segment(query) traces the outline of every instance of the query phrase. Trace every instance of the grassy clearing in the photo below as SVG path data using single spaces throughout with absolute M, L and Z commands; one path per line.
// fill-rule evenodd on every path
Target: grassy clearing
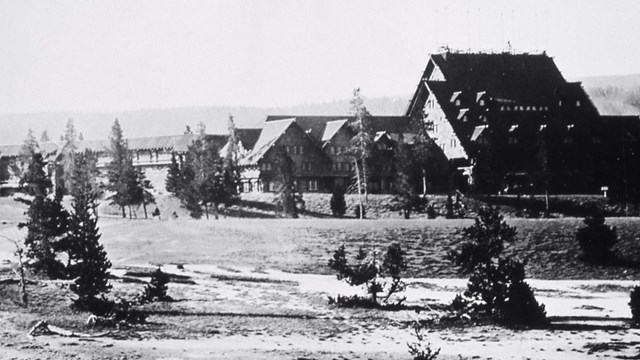
M 215 220 L 136 221 L 105 219 L 100 224 L 103 234 L 102 240 L 114 265 L 143 263 L 166 264 L 215 264 L 220 266 L 275 269 L 297 273 L 330 274 L 327 263 L 333 252 L 341 244 L 345 244 L 347 251 L 354 253 L 360 247 L 375 248 L 381 251 L 392 242 L 400 242 L 407 253 L 409 264 L 408 277 L 458 277 L 458 273 L 445 258 L 446 253 L 465 239 L 461 229 L 472 224 L 472 220 L 397 220 L 383 219 L 372 221 L 325 219 L 301 220 L 269 219 L 235 219 Z M 574 236 L 575 230 L 582 225 L 581 219 L 568 218 L 544 220 L 512 219 L 508 222 L 518 228 L 517 241 L 507 250 L 527 263 L 527 276 L 544 279 L 636 279 L 640 274 L 639 266 L 633 266 L 640 258 L 640 219 L 609 219 L 608 223 L 617 227 L 620 240 L 615 249 L 617 254 L 630 262 L 628 267 L 591 266 L 578 259 L 580 251 Z

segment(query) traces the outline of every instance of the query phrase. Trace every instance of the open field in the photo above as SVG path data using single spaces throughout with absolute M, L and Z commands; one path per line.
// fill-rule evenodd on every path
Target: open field
M 329 272 L 327 262 L 337 247 L 343 244 L 353 253 L 360 247 L 383 249 L 391 243 L 399 242 L 407 253 L 410 265 L 408 275 L 414 277 L 458 277 L 458 273 L 445 258 L 446 253 L 464 239 L 461 229 L 472 224 L 474 220 L 418 219 L 414 220 L 394 219 L 365 220 L 343 219 L 248 219 L 194 220 L 181 218 L 167 221 L 101 219 L 99 224 L 102 232 L 102 240 L 114 265 L 151 263 L 156 264 L 215 264 L 223 266 L 244 266 L 273 269 L 296 273 L 325 274 Z M 574 237 L 575 230 L 583 224 L 580 218 L 546 219 L 509 219 L 509 223 L 519 229 L 516 241 L 508 250 L 527 263 L 528 277 L 543 279 L 640 279 L 640 218 L 611 218 L 606 221 L 617 227 L 620 240 L 615 249 L 618 255 L 629 263 L 627 267 L 592 266 L 579 260 L 579 249 Z M 12 223 L 0 227 L 0 234 L 21 237 Z M 11 243 L 0 242 L 0 260 L 10 258 Z
M 26 309 L 16 305 L 16 284 L 0 284 L 0 359 L 326 359 L 409 359 L 406 343 L 412 341 L 411 324 L 416 320 L 430 320 L 443 314 L 442 306 L 464 289 L 466 283 L 444 257 L 447 251 L 463 240 L 461 229 L 472 224 L 472 220 L 382 219 L 377 220 L 331 219 L 247 219 L 193 220 L 181 217 L 174 220 L 131 220 L 100 218 L 102 241 L 113 264 L 112 295 L 131 297 L 141 291 L 153 265 L 163 265 L 163 270 L 183 276 L 183 281 L 169 283 L 169 294 L 176 302 L 148 304 L 141 307 L 149 316 L 146 324 L 118 331 L 107 337 L 82 339 L 46 335 L 29 338 L 24 335 L 38 320 L 47 319 L 51 324 L 79 332 L 103 331 L 84 325 L 88 314 L 72 311 L 69 306 L 73 297 L 66 281 L 38 281 L 28 286 L 33 303 Z M 439 359 L 578 359 L 602 357 L 634 358 L 640 354 L 639 331 L 628 328 L 628 294 L 640 276 L 640 218 L 609 218 L 607 222 L 617 226 L 620 239 L 615 252 L 628 261 L 625 267 L 590 266 L 577 259 L 579 251 L 574 238 L 575 229 L 582 225 L 580 218 L 546 220 L 508 219 L 518 230 L 518 238 L 508 250 L 527 262 L 527 272 L 538 299 L 545 304 L 552 323 L 549 329 L 519 331 L 484 325 L 427 328 L 427 337 L 434 347 L 443 349 Z M 341 243 L 352 253 L 360 247 L 383 249 L 390 242 L 400 242 L 409 259 L 407 304 L 425 306 L 424 312 L 341 309 L 327 305 L 327 297 L 362 291 L 338 281 L 328 270 L 327 261 Z M 0 235 L 20 239 L 24 234 L 15 228 L 24 210 L 8 205 L 1 209 Z M 0 263 L 7 278 L 12 245 L 7 241 L 0 241 Z

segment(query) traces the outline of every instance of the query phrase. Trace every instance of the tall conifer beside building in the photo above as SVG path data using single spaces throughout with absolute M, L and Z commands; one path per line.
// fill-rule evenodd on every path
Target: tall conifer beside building
M 111 288 L 108 282 L 108 270 L 111 266 L 104 248 L 99 242 L 101 236 L 97 224 L 97 219 L 92 211 L 96 205 L 96 192 L 94 186 L 93 176 L 89 170 L 92 160 L 90 154 L 85 153 L 76 155 L 75 160 L 73 177 L 74 181 L 73 201 L 72 205 L 73 209 L 69 222 L 69 229 L 66 240 L 69 257 L 69 274 L 75 279 L 70 289 L 79 296 L 75 303 L 81 307 L 89 301 L 96 298 L 100 294 L 106 292 Z

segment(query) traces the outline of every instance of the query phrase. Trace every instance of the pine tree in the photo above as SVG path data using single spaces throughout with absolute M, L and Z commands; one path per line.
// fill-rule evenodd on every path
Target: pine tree
M 109 154 L 111 158 L 111 162 L 107 165 L 107 174 L 108 182 L 107 189 L 113 193 L 109 198 L 112 205 L 116 205 L 121 207 L 122 217 L 126 218 L 125 207 L 130 205 L 130 187 L 133 168 L 132 159 L 128 149 L 126 141 L 124 140 L 123 133 L 118 120 L 116 119 L 112 127 L 111 133 L 109 138 L 110 142 Z
M 49 142 L 50 140 L 50 138 L 46 130 L 44 130 L 41 134 L 40 138 L 40 142 Z
M 231 201 L 235 199 L 239 192 L 238 190 L 241 183 L 241 177 L 239 163 L 239 139 L 237 135 L 237 129 L 232 115 L 229 115 L 228 126 L 228 136 L 227 149 L 224 161 L 224 182 L 226 191 L 228 195 L 228 199 Z
M 182 177 L 181 188 L 178 194 L 183 204 L 190 212 L 192 217 L 197 218 L 201 217 L 203 212 L 201 206 L 205 207 L 205 214 L 208 219 L 209 204 L 213 207 L 215 218 L 218 219 L 218 206 L 227 201 L 229 195 L 225 186 L 225 181 L 223 165 L 223 160 L 220 158 L 218 150 L 214 143 L 206 139 L 197 139 L 188 148 L 181 171 Z
M 287 154 L 285 150 L 282 146 L 277 146 L 273 157 L 275 176 L 273 180 L 278 184 L 277 192 L 274 201 L 276 202 L 276 206 L 282 210 L 282 215 L 287 218 L 297 218 L 298 216 L 295 200 L 295 195 L 293 171 L 293 161 Z
M 145 219 L 148 218 L 147 209 L 146 204 L 155 203 L 155 199 L 153 195 L 150 191 L 153 188 L 149 180 L 146 179 L 146 175 L 142 169 L 138 168 L 139 169 L 135 169 L 135 173 L 132 179 L 132 183 L 130 187 L 131 191 L 130 197 L 132 205 L 142 205 L 144 211 Z
M 62 150 L 62 167 L 63 173 L 62 180 L 63 186 L 67 193 L 71 193 L 73 189 L 72 190 L 73 183 L 72 179 L 73 175 L 74 158 L 77 151 L 77 135 L 73 119 L 68 119 L 66 126 L 64 137 L 64 141 L 65 143 Z
M 446 178 L 447 169 L 439 155 L 441 151 L 436 144 L 434 140 L 429 136 L 429 132 L 432 128 L 433 122 L 428 120 L 424 112 L 420 112 L 416 117 L 411 120 L 411 126 L 414 137 L 413 141 L 412 152 L 416 167 L 420 169 L 422 179 L 422 195 L 426 196 L 428 190 L 429 179 L 435 180 L 441 178 Z
M 165 182 L 165 187 L 167 191 L 176 195 L 181 187 L 181 170 L 179 165 L 177 161 L 175 153 L 172 153 L 171 158 L 171 163 L 168 170 L 167 175 Z
M 207 135 L 206 134 L 206 126 L 204 122 L 200 121 L 197 125 L 197 134 L 201 136 Z
M 23 162 L 28 163 L 31 159 L 34 154 L 39 151 L 39 145 L 37 141 L 31 128 L 29 128 L 27 135 L 25 139 L 21 148 L 20 154 Z
M 396 176 L 394 180 L 394 193 L 398 196 L 403 213 L 405 218 L 410 218 L 410 213 L 413 207 L 417 206 L 418 196 L 413 183 L 413 171 L 415 168 L 415 163 L 412 151 L 411 146 L 401 141 L 396 147 L 394 151 L 394 161 L 396 168 Z
M 350 102 L 351 108 L 351 112 L 355 119 L 349 124 L 355 133 L 349 148 L 349 153 L 354 157 L 354 168 L 356 172 L 356 180 L 358 189 L 360 214 L 365 213 L 362 211 L 363 205 L 362 194 L 364 194 L 365 203 L 368 197 L 368 186 L 369 172 L 367 163 L 370 159 L 372 153 L 373 135 L 370 124 L 370 114 L 364 105 L 364 100 L 360 93 L 360 89 L 358 88 L 353 91 L 353 97 Z
M 18 225 L 19 228 L 27 227 L 27 235 L 25 239 L 25 245 L 27 249 L 26 257 L 32 260 L 31 264 L 36 272 L 42 272 L 51 278 L 64 278 L 64 266 L 57 259 L 57 254 L 60 249 L 62 238 L 68 227 L 68 214 L 64 209 L 61 203 L 62 199 L 62 191 L 58 188 L 53 199 L 47 196 L 52 183 L 44 170 L 46 164 L 39 153 L 34 153 L 27 170 L 21 180 L 21 187 L 26 194 L 32 197 L 31 199 L 21 198 L 17 200 L 30 206 L 26 213 L 28 220 Z
M 74 175 L 75 182 L 73 202 L 73 211 L 70 218 L 69 229 L 66 241 L 68 245 L 69 259 L 69 272 L 75 279 L 70 289 L 79 296 L 75 304 L 81 306 L 102 293 L 109 291 L 110 287 L 108 283 L 108 269 L 112 266 L 103 247 L 99 242 L 100 236 L 96 217 L 92 214 L 95 207 L 96 198 L 90 176 L 84 169 L 84 164 L 88 161 L 82 153 L 77 157 Z

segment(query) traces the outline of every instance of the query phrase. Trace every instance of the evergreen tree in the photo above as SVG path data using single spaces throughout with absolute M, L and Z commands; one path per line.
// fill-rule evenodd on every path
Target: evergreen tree
M 274 180 L 278 186 L 275 198 L 276 207 L 281 209 L 283 216 L 289 218 L 297 218 L 298 216 L 295 200 L 295 189 L 293 173 L 293 161 L 287 154 L 285 149 L 281 146 L 275 148 L 275 152 L 273 156 L 275 175 Z
M 351 108 L 351 112 L 355 119 L 349 124 L 355 133 L 355 135 L 351 140 L 350 146 L 348 152 L 354 157 L 354 168 L 356 172 L 356 176 L 357 189 L 359 197 L 359 208 L 363 207 L 362 194 L 367 200 L 368 194 L 368 186 L 369 172 L 367 164 L 371 157 L 374 137 L 370 124 L 370 114 L 364 105 L 364 100 L 360 93 L 360 89 L 358 88 L 353 91 L 353 97 L 350 102 Z M 363 215 L 363 210 L 359 212 Z
M 62 168 L 63 172 L 62 181 L 62 185 L 68 194 L 72 192 L 73 181 L 72 179 L 74 171 L 73 168 L 75 163 L 74 158 L 77 151 L 77 135 L 73 119 L 69 119 L 67 122 L 64 137 L 64 141 L 65 143 L 62 150 Z
M 207 218 L 208 218 L 208 207 L 210 203 L 214 211 L 214 215 L 216 220 L 218 219 L 218 208 L 220 204 L 227 203 L 230 198 L 229 185 L 232 181 L 229 177 L 230 173 L 225 172 L 223 159 L 219 155 L 219 151 L 212 141 L 205 141 L 202 161 L 203 165 L 202 169 L 203 173 L 202 178 L 202 182 L 200 185 L 200 190 L 202 194 L 203 203 L 205 206 Z
M 64 278 L 64 266 L 57 259 L 57 254 L 60 250 L 62 238 L 68 227 L 68 214 L 64 209 L 61 203 L 62 199 L 62 191 L 58 188 L 53 199 L 47 196 L 52 183 L 44 170 L 46 164 L 39 153 L 34 153 L 27 170 L 21 180 L 21 187 L 26 194 L 31 196 L 31 199 L 21 198 L 17 200 L 28 205 L 27 216 L 27 221 L 18 225 L 19 228 L 27 227 L 27 235 L 25 239 L 25 245 L 27 249 L 26 255 L 31 261 L 31 265 L 36 272 L 42 272 L 51 278 Z
M 116 119 L 112 127 L 111 133 L 109 138 L 110 146 L 108 151 L 112 161 L 107 166 L 107 174 L 108 182 L 107 189 L 113 193 L 109 198 L 110 203 L 121 207 L 122 217 L 126 218 L 125 207 L 131 205 L 130 196 L 130 186 L 132 182 L 131 178 L 134 171 L 133 169 L 132 158 L 129 152 L 127 144 L 123 137 L 123 133 L 118 120 Z
M 394 193 L 398 196 L 403 213 L 405 218 L 409 219 L 412 208 L 416 207 L 419 201 L 418 196 L 413 183 L 413 171 L 415 168 L 415 163 L 411 147 L 412 146 L 402 141 L 396 146 L 394 153 L 394 161 L 396 168 L 396 176 L 394 180 Z
M 184 134 L 187 135 L 193 134 L 193 133 L 189 125 L 187 125 L 185 129 L 185 130 Z
M 428 135 L 433 126 L 433 122 L 428 120 L 424 112 L 420 112 L 417 117 L 411 119 L 411 127 L 414 135 L 412 153 L 416 168 L 420 168 L 422 187 L 422 195 L 425 196 L 429 189 L 429 182 L 437 184 L 439 179 L 447 178 L 447 168 L 446 163 L 441 155 L 441 151 L 433 139 Z
M 155 199 L 153 195 L 150 191 L 153 188 L 149 180 L 146 179 L 146 175 L 142 169 L 139 168 L 134 170 L 134 174 L 130 176 L 131 181 L 130 190 L 130 199 L 131 205 L 142 205 L 144 210 L 145 218 L 148 218 L 147 209 L 147 204 L 154 203 Z
M 37 141 L 31 128 L 29 128 L 27 135 L 24 141 L 20 151 L 21 159 L 24 163 L 28 163 L 31 159 L 34 154 L 39 151 L 39 145 Z
M 239 193 L 239 189 L 241 182 L 241 176 L 239 164 L 240 151 L 239 146 L 239 140 L 233 116 L 229 114 L 228 127 L 228 139 L 226 152 L 224 160 L 224 185 L 230 201 L 235 199 L 235 198 Z
M 76 160 L 75 181 L 73 203 L 73 211 L 70 218 L 69 229 L 66 241 L 68 245 L 69 259 L 69 272 L 75 279 L 70 289 L 79 296 L 75 303 L 80 306 L 95 298 L 100 294 L 109 291 L 110 287 L 108 283 L 108 269 L 112 266 L 103 247 L 99 242 L 100 236 L 96 217 L 92 214 L 95 207 L 96 198 L 90 174 L 85 169 L 84 165 L 89 161 L 84 154 L 79 154 Z
M 208 219 L 208 214 L 209 204 L 213 207 L 215 218 L 218 219 L 218 206 L 227 201 L 229 195 L 225 186 L 224 176 L 223 161 L 220 157 L 218 150 L 214 143 L 206 139 L 197 139 L 188 148 L 181 171 L 181 187 L 178 194 L 184 206 L 189 210 L 192 217 L 199 218 L 203 215 L 202 206 L 206 207 L 204 212 Z
M 207 135 L 206 134 L 206 126 L 204 122 L 200 121 L 197 125 L 197 134 L 201 136 Z
M 171 163 L 168 170 L 167 177 L 165 181 L 165 187 L 167 191 L 176 195 L 177 195 L 181 187 L 181 180 L 182 176 L 180 167 L 177 161 L 175 153 L 172 153 L 171 159 Z
M 41 133 L 40 142 L 49 142 L 50 140 L 50 138 L 46 130 L 45 130 Z

